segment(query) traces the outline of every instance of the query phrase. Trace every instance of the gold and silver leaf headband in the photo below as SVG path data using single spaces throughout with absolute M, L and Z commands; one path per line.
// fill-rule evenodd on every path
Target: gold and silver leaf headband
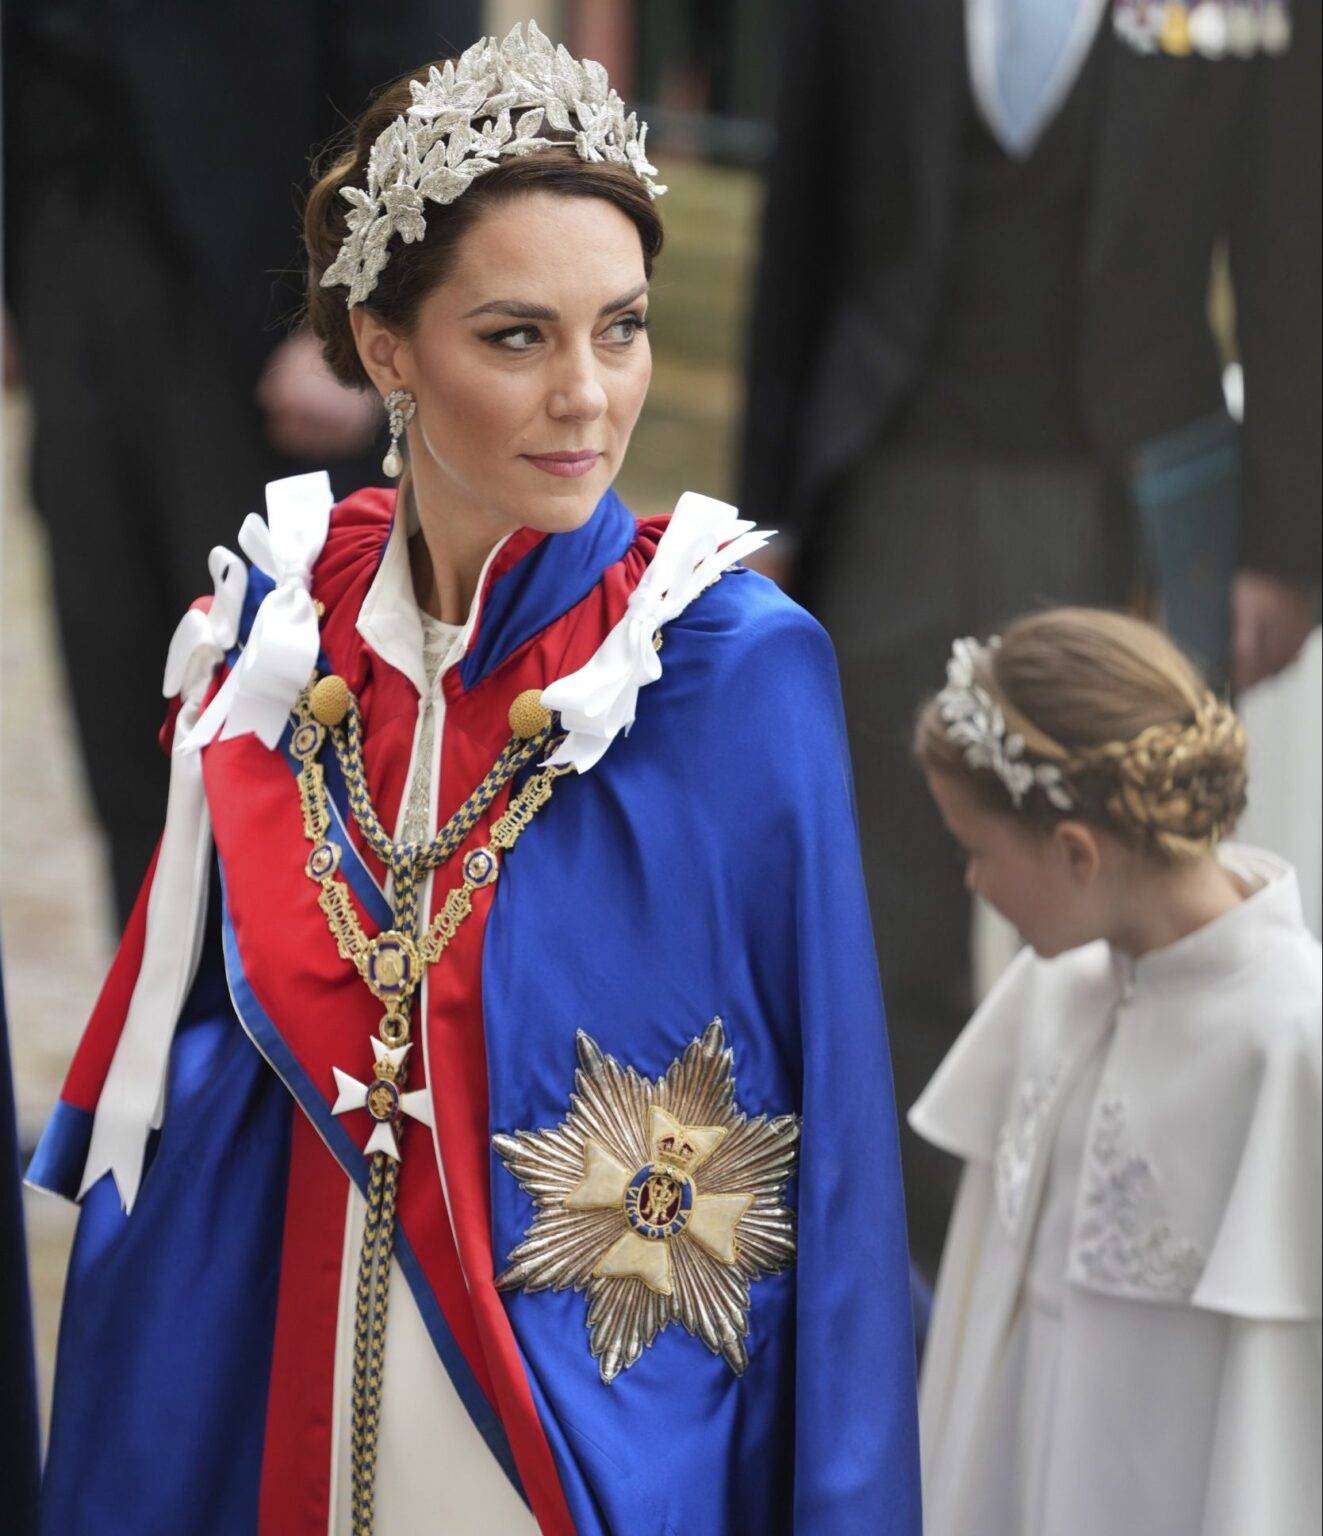
M 632 170 L 653 198 L 665 192 L 645 154 L 646 130 L 609 84 L 604 66 L 592 60 L 577 61 L 563 46 L 555 47 L 531 20 L 526 35 L 517 24 L 503 41 L 485 37 L 440 70 L 433 66 L 426 81 L 410 80 L 413 104 L 379 135 L 370 152 L 367 188 L 341 187 L 341 194 L 350 204 L 347 235 L 334 262 L 321 277 L 322 286 L 347 285 L 350 308 L 369 297 L 389 259 L 389 241 L 397 233 L 405 244 L 418 241 L 425 235 L 425 202 L 451 204 L 480 176 L 494 169 L 505 156 L 522 156 L 565 143 L 585 161 L 611 163 Z M 557 141 L 543 136 L 544 126 L 574 137 Z
M 971 768 L 992 770 L 1004 784 L 1017 810 L 1034 788 L 1039 788 L 1053 806 L 1062 811 L 1071 811 L 1075 805 L 1065 786 L 1060 769 L 1052 763 L 1030 763 L 1025 760 L 1026 743 L 1022 734 L 1008 731 L 1003 711 L 977 679 L 976 666 L 985 650 L 976 639 L 956 639 L 947 667 L 947 686 L 938 694 L 938 706 L 949 738 L 963 749 L 964 760 Z M 1000 645 L 1000 636 L 990 637 L 986 650 L 993 653 Z

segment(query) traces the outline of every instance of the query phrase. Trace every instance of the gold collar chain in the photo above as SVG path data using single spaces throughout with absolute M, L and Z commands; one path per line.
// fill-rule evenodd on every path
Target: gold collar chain
M 342 678 L 314 676 L 295 704 L 289 750 L 300 764 L 297 782 L 305 836 L 312 847 L 304 869 L 319 887 L 318 899 L 341 957 L 353 964 L 385 1011 L 373 1041 L 373 1079 L 366 1084 L 333 1067 L 338 1094 L 333 1114 L 365 1109 L 375 1126 L 367 1144 L 369 1175 L 356 1288 L 351 1408 L 351 1516 L 354 1536 L 371 1536 L 383 1376 L 385 1330 L 392 1259 L 401 1136 L 406 1117 L 433 1124 L 430 1088 L 405 1093 L 413 1001 L 426 967 L 438 961 L 473 908 L 473 895 L 498 879 L 501 862 L 552 796 L 555 780 L 571 768 L 544 766 L 533 774 L 491 825 L 487 842 L 463 855 L 461 881 L 452 887 L 422 934 L 417 933 L 418 878 L 453 855 L 501 790 L 536 754 L 553 748 L 552 720 L 535 689 L 520 695 L 510 709 L 512 737 L 477 789 L 427 845 L 397 844 L 387 839 L 368 795 L 357 704 Z M 356 823 L 391 872 L 394 925 L 372 938 L 364 931 L 340 868 L 341 847 L 330 838 L 331 814 L 321 755 L 328 733 L 336 750 Z
M 554 747 L 550 715 L 532 716 L 528 693 L 519 696 L 510 712 L 515 732 L 484 779 L 441 831 L 426 846 L 389 844 L 380 849 L 392 874 L 395 923 L 374 938 L 365 933 L 339 869 L 342 849 L 328 837 L 331 821 L 324 771 L 318 759 L 329 732 L 337 751 L 355 818 L 374 847 L 381 841 L 367 829 L 381 826 L 367 793 L 357 708 L 352 696 L 339 678 L 327 678 L 303 691 L 295 705 L 290 751 L 300 762 L 298 785 L 305 835 L 312 847 L 305 869 L 319 887 L 319 901 L 342 957 L 354 965 L 375 997 L 386 1007 L 380 1038 L 394 1048 L 409 1039 L 411 1005 L 426 966 L 437 962 L 472 909 L 472 894 L 497 880 L 501 857 L 512 850 L 535 816 L 551 800 L 555 779 L 571 769 L 543 766 L 512 798 L 505 812 L 492 823 L 487 845 L 471 849 L 462 859 L 462 881 L 451 889 L 421 936 L 405 918 L 416 910 L 417 877 L 437 865 L 437 849 L 448 847 L 451 855 L 498 793 L 533 757 Z M 337 720 L 322 702 L 329 683 L 340 687 L 331 695 L 344 704 Z

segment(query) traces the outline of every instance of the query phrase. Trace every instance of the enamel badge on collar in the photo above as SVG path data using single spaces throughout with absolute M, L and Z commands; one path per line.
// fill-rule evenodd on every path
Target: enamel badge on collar
M 398 1162 L 400 1151 L 397 1128 L 406 1116 L 432 1127 L 433 1119 L 430 1091 L 426 1088 L 405 1092 L 401 1091 L 403 1064 L 412 1044 L 391 1048 L 375 1036 L 371 1041 L 374 1052 L 374 1076 L 366 1085 L 336 1066 L 332 1068 L 338 1094 L 331 1113 L 338 1115 L 363 1108 L 375 1124 L 363 1152 L 368 1156 L 381 1151 Z

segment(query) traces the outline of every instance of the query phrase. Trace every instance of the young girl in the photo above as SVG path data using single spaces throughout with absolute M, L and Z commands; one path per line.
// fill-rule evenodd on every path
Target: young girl
M 1222 845 L 1245 804 L 1244 736 L 1232 710 L 1209 693 L 1181 654 L 1151 626 L 1111 613 L 1063 609 L 1017 620 L 1000 640 L 956 642 L 945 689 L 923 707 L 917 726 L 916 752 L 946 823 L 967 858 L 967 885 L 1016 925 L 1027 944 L 977 1013 L 910 1114 L 917 1132 L 967 1162 L 942 1265 L 920 1394 L 926 1526 L 930 1536 L 1287 1536 L 1318 1529 L 1320 1505 L 1320 950 L 1304 926 L 1293 870 L 1266 852 Z

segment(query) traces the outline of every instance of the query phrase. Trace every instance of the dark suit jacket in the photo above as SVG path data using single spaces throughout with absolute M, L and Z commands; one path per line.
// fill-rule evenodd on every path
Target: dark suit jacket
M 22 244 L 24 217 L 49 184 L 51 163 L 74 134 L 87 135 L 90 115 L 96 137 L 87 172 L 128 177 L 198 283 L 199 295 L 215 305 L 237 347 L 255 364 L 282 336 L 280 321 L 297 301 L 297 281 L 278 291 L 277 275 L 299 265 L 299 202 L 312 150 L 359 114 L 373 89 L 438 56 L 459 52 L 480 34 L 478 0 L 220 0 L 5 0 L 4 35 L 6 288 L 12 303 L 21 295 L 23 262 L 40 258 Z M 94 54 L 93 93 L 74 77 L 62 93 L 39 63 L 40 39 L 75 37 L 63 52 Z
M 1207 319 L 1208 277 L 1215 248 L 1225 242 L 1235 285 L 1245 383 L 1242 563 L 1260 569 L 1317 577 L 1320 553 L 1320 6 L 1317 0 L 1296 0 L 1294 44 L 1284 57 L 1219 60 L 1136 55 L 1103 24 L 1102 96 L 1090 195 L 1078 347 L 1078 383 L 1086 428 L 1103 461 L 1121 470 L 1137 445 L 1219 408 L 1221 362 Z M 840 480 L 880 440 L 922 368 L 943 294 L 943 271 L 953 237 L 967 83 L 962 0 L 809 0 L 792 21 L 753 319 L 741 506 L 761 523 L 807 536 L 820 532 Z

